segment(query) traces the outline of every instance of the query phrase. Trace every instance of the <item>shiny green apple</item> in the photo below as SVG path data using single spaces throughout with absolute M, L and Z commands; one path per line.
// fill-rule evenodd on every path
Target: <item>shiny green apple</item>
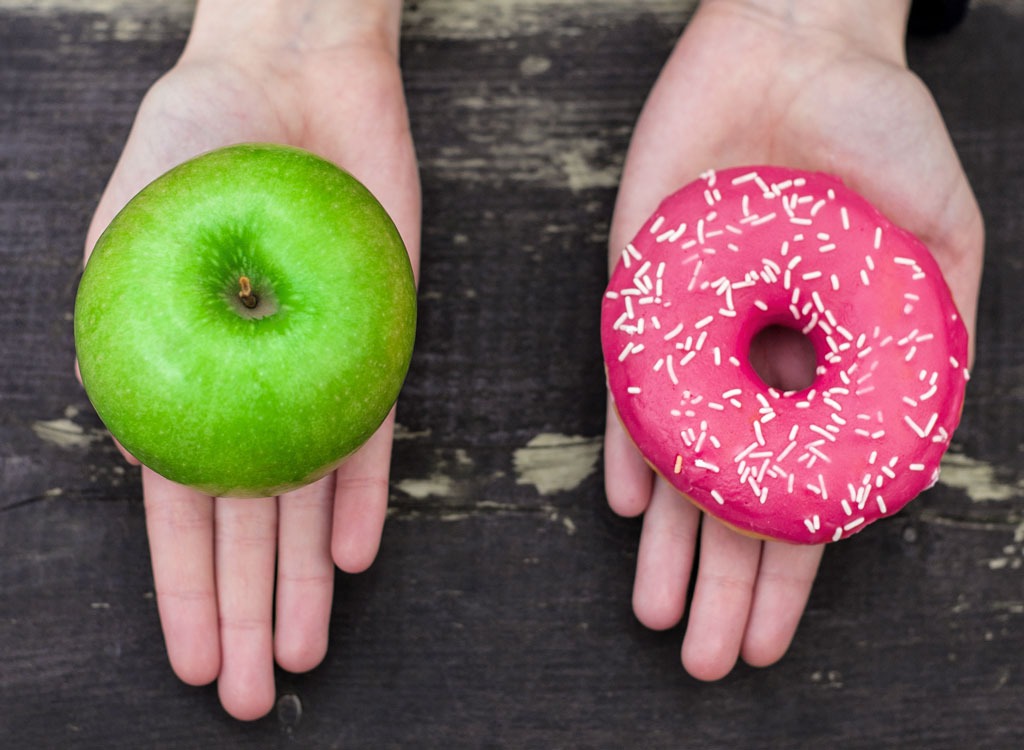
M 372 194 L 351 175 L 307 151 L 270 144 L 242 144 L 213 151 L 177 166 L 144 188 L 114 219 L 98 241 L 81 278 L 75 306 L 75 338 L 83 385 L 101 420 L 131 454 L 163 476 L 213 495 L 258 497 L 278 494 L 324 476 L 373 435 L 395 402 L 408 369 L 415 334 L 416 296 L 410 260 L 394 223 Z

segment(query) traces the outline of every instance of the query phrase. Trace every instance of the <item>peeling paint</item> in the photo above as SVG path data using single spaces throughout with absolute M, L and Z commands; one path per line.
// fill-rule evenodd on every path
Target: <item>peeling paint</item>
M 411 440 L 423 438 L 430 438 L 433 431 L 429 428 L 423 430 L 415 431 L 400 423 L 396 422 L 394 426 L 393 440 Z
M 982 559 L 979 563 L 986 566 L 991 570 L 995 571 L 1002 570 L 1018 570 L 1024 567 L 1024 520 L 1014 528 L 1012 543 L 1004 545 L 1001 550 L 1001 555 L 994 557 Z
M 104 430 L 93 430 L 87 431 L 80 425 L 65 417 L 59 419 L 34 422 L 32 426 L 33 431 L 39 439 L 66 449 L 83 449 L 95 442 L 104 440 L 107 436 Z
M 426 478 L 413 478 L 401 480 L 394 485 L 397 489 L 414 498 L 422 500 L 431 497 L 443 497 L 451 495 L 454 485 L 452 477 L 438 473 Z
M 579 19 L 580 12 L 574 5 L 554 0 L 435 0 L 430 3 L 422 3 L 406 10 L 407 35 L 428 36 L 433 38 L 509 40 L 513 37 L 555 33 L 564 37 L 578 36 L 583 33 Z M 592 16 L 604 16 L 614 14 L 617 19 L 627 17 L 631 10 L 633 17 L 651 19 L 675 28 L 693 9 L 697 0 L 682 4 L 677 0 L 646 0 L 642 3 L 628 4 L 618 0 L 589 0 L 586 11 Z
M 191 18 L 195 7 L 195 0 L 5 0 L 2 4 L 4 11 L 31 12 L 43 14 L 56 14 L 62 12 L 74 12 L 109 15 L 122 15 L 130 13 L 139 16 L 159 13 L 166 15 Z
M 513 459 L 518 485 L 533 484 L 542 496 L 575 489 L 596 471 L 602 442 L 600 438 L 547 433 L 542 433 L 533 438 L 525 447 L 515 451 Z
M 567 148 L 557 154 L 569 188 L 574 192 L 597 188 L 614 188 L 618 186 L 621 173 L 621 163 L 599 168 L 593 165 L 594 158 L 606 144 L 593 139 L 576 139 L 565 144 Z
M 959 453 L 947 452 L 942 461 L 939 482 L 946 486 L 964 490 L 973 502 L 996 501 L 1006 501 L 1019 497 L 1024 489 L 1024 482 L 1008 483 L 997 478 L 994 465 Z

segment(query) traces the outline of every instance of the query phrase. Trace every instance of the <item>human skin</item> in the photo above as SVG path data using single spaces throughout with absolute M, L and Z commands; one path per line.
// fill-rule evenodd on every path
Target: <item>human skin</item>
M 704 0 L 671 53 L 641 112 L 629 147 L 611 227 L 609 245 L 611 265 L 660 200 L 711 167 L 775 164 L 836 174 L 896 223 L 917 235 L 935 255 L 968 329 L 972 354 L 984 240 L 983 219 L 935 102 L 922 82 L 907 67 L 904 43 L 909 0 Z M 728 674 L 740 658 L 753 666 L 767 666 L 784 656 L 798 627 L 822 554 L 822 547 L 795 546 L 741 535 L 701 512 L 648 467 L 622 427 L 609 398 L 605 444 L 606 490 L 611 509 L 623 516 L 643 516 L 633 597 L 633 611 L 643 624 L 654 629 L 672 628 L 683 619 L 692 572 L 696 575 L 681 652 L 683 667 L 697 679 L 716 680 Z M 751 355 L 761 375 L 779 385 L 806 382 L 808 361 L 798 336 L 765 337 Z
M 398 62 L 400 0 L 257 0 L 245 3 L 199 0 L 189 39 L 179 60 L 144 96 L 121 156 L 98 205 L 86 239 L 86 256 L 117 211 L 143 186 L 169 168 L 200 153 L 235 142 L 274 142 L 303 147 L 345 168 L 370 189 L 395 221 L 417 272 L 420 246 L 420 187 Z M 386 511 L 394 411 L 366 444 L 329 477 L 278 498 L 246 499 L 213 498 L 169 481 L 142 467 L 147 529 L 159 612 L 170 664 L 180 679 L 195 686 L 217 680 L 220 700 L 228 713 L 244 721 L 266 715 L 275 702 L 274 664 L 294 673 L 313 669 L 326 655 L 335 565 L 351 574 L 367 569 L 378 552 Z

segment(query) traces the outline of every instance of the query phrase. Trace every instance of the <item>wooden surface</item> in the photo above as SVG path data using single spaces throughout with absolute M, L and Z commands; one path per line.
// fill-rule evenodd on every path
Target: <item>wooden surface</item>
M 631 123 L 689 12 L 684 1 L 421 0 L 406 11 L 403 53 L 410 108 L 422 169 L 425 216 L 419 345 L 400 405 L 390 513 L 379 560 L 366 575 L 338 576 L 329 657 L 310 675 L 280 674 L 278 710 L 245 726 L 224 715 L 213 688 L 187 688 L 168 669 L 156 613 L 138 477 L 121 463 L 72 375 L 71 313 L 85 228 L 144 91 L 179 54 L 190 20 L 188 2 L 0 0 L 0 748 L 458 747 L 679 748 L 1019 748 L 1024 746 L 1024 317 L 1020 303 L 1024 282 L 1024 2 L 978 0 L 964 25 L 947 37 L 910 43 L 910 63 L 933 88 L 987 218 L 988 241 L 976 365 L 965 414 L 939 484 L 900 515 L 828 550 L 793 648 L 781 664 L 763 671 L 740 667 L 720 683 L 701 684 L 684 675 L 677 656 L 683 630 L 649 633 L 631 615 L 629 602 L 639 523 L 614 517 L 604 502 L 600 461 L 604 396 L 597 326 L 608 223 Z

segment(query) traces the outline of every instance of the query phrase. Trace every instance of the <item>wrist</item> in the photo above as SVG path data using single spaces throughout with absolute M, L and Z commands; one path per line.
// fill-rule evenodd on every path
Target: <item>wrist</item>
M 831 35 L 864 49 L 871 50 L 883 57 L 905 64 L 905 40 L 911 0 L 702 0 L 701 8 L 730 10 L 755 16 L 786 29 L 805 33 L 818 32 Z
M 401 0 L 250 0 L 246 2 L 235 0 L 199 0 L 183 58 L 214 56 L 245 60 L 257 57 L 272 61 L 275 67 L 291 64 L 299 65 L 306 56 L 356 45 L 377 48 L 397 57 L 402 5 Z

